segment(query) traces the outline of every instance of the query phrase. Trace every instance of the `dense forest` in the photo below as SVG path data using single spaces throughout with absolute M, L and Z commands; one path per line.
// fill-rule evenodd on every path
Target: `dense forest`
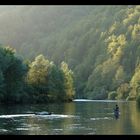
M 33 62 L 29 62 L 29 61 L 24 62 L 21 58 L 17 57 L 14 49 L 8 46 L 7 47 L 1 46 L 0 49 L 0 103 L 6 104 L 9 103 L 40 103 L 61 102 L 65 102 L 72 101 L 74 96 L 74 92 L 75 92 L 73 84 L 73 72 L 69 69 L 67 64 L 63 61 L 60 66 L 61 67 L 56 66 L 53 61 L 50 61 L 47 59 L 41 54 L 37 56 Z
M 60 98 L 60 99 L 64 100 L 73 98 L 75 91 L 75 98 L 100 99 L 136 100 L 140 101 L 140 6 L 136 5 L 119 5 L 91 6 L 87 5 L 83 6 L 73 6 L 0 6 L 0 43 L 6 46 L 8 45 L 17 50 L 15 53 L 6 49 L 2 50 L 10 60 L 5 59 L 1 60 L 2 66 L 0 76 L 0 87 L 1 92 L 0 99 L 11 98 L 10 95 L 13 90 L 13 99 L 33 98 L 37 102 L 40 100 L 48 100 L 49 96 L 53 100 Z M 11 84 L 17 84 L 19 88 L 14 91 L 14 89 L 10 90 Z M 12 61 L 14 62 L 8 69 L 4 61 L 8 64 Z M 12 79 L 11 75 L 15 76 L 16 80 Z M 14 69 L 11 74 L 9 73 L 10 69 Z M 20 92 L 21 88 L 24 88 L 23 93 Z M 44 97 L 44 93 L 47 93 L 47 98 Z M 49 77 L 47 82 L 45 76 Z M 39 67 L 39 76 L 37 73 Z M 16 83 L 11 81 L 13 80 L 18 82 Z M 6 84 L 2 85 L 4 80 Z

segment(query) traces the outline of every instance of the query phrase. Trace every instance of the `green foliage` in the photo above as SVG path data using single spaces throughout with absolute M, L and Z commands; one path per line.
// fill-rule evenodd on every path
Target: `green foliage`
M 135 72 L 133 76 L 132 77 L 132 78 L 130 82 L 131 90 L 129 94 L 129 100 L 131 98 L 136 99 L 138 95 L 140 92 L 140 68 L 138 65 L 135 70 Z
M 3 102 L 4 98 L 5 91 L 3 90 L 5 89 L 4 86 L 4 79 L 2 71 L 0 69 L 0 103 Z
M 63 101 L 72 100 L 74 95 L 73 80 L 73 73 L 72 71 L 68 69 L 68 65 L 66 63 L 62 62 L 61 68 L 57 67 L 51 60 L 51 62 L 47 59 L 41 54 L 42 55 L 38 55 L 35 59 L 30 65 L 30 67 L 27 76 L 27 86 L 28 84 L 32 87 L 29 87 L 30 91 L 31 95 L 32 94 L 34 102 L 38 103 L 57 102 Z M 28 89 L 27 90 L 28 92 Z
M 111 100 L 115 100 L 117 95 L 117 92 L 116 91 L 112 91 L 108 93 L 108 99 Z
M 3 43 L 13 44 L 17 51 L 25 57 L 31 60 L 36 57 L 35 61 L 25 63 L 28 71 L 27 80 L 28 82 L 23 84 L 26 92 L 29 91 L 30 94 L 26 94 L 26 98 L 30 100 L 45 102 L 57 100 L 69 100 L 73 99 L 73 96 L 80 98 L 99 99 L 120 99 L 135 100 L 139 95 L 140 87 L 139 89 L 140 82 L 139 73 L 140 57 L 140 42 L 139 38 L 140 28 L 140 6 L 117 6 L 112 6 L 59 6 L 61 7 L 53 6 L 47 7 L 43 6 L 39 7 L 28 7 L 16 8 L 12 11 L 7 9 L 0 17 L 1 30 L 0 37 Z M 0 71 L 2 72 L 0 76 L 0 84 L 1 90 L 5 96 L 8 91 L 11 95 L 10 86 L 14 87 L 14 86 L 19 84 L 17 78 L 22 77 L 23 72 L 21 62 L 16 59 L 14 50 L 4 49 L 0 49 Z M 13 17 L 10 22 L 8 22 L 9 18 L 9 15 Z M 17 74 L 18 69 L 21 69 L 21 73 Z M 13 79 L 17 80 L 13 85 Z M 10 80 L 9 76 L 13 75 Z M 21 21 L 26 20 L 26 23 Z M 58 66 L 61 64 L 60 69 Z M 17 77 L 13 74 L 16 73 Z M 44 55 L 38 55 L 39 53 Z M 48 58 L 46 60 L 44 56 Z M 2 95 L 0 98 L 3 99 Z M 12 72 L 10 71 L 16 69 Z M 3 89 L 7 87 L 4 91 Z M 13 88 L 12 90 L 17 90 Z
M 117 92 L 117 96 L 116 99 L 121 99 L 125 100 L 128 96 L 130 91 L 130 87 L 128 83 L 123 83 L 125 84 L 121 84 L 119 88 L 118 86 Z
M 35 86 L 41 85 L 45 85 L 47 82 L 47 75 L 49 67 L 49 61 L 45 59 L 43 55 L 40 55 L 36 57 L 34 62 L 31 63 L 29 72 L 28 73 L 27 79 L 28 79 L 29 84 L 31 84 Z
M 17 103 L 21 101 L 21 97 L 23 92 L 24 84 L 24 79 L 26 72 L 26 67 L 23 63 L 19 58 L 15 57 L 15 50 L 10 47 L 1 47 L 0 50 L 0 58 L 1 62 L 0 67 L 0 90 L 1 94 L 0 97 L 1 103 L 6 103 L 15 102 Z
M 47 82 L 48 95 L 51 99 L 51 100 L 55 101 L 59 100 L 57 101 L 65 101 L 66 96 L 65 87 L 64 75 L 61 69 L 60 69 L 52 62 L 50 62 L 50 66 L 48 74 L 48 84 Z
M 64 99 L 69 101 L 73 100 L 75 92 L 74 85 L 73 77 L 74 79 L 73 75 L 74 77 L 72 70 L 69 69 L 67 63 L 63 62 L 61 64 L 61 70 L 63 71 L 64 75 L 64 83 L 66 95 L 66 99 Z

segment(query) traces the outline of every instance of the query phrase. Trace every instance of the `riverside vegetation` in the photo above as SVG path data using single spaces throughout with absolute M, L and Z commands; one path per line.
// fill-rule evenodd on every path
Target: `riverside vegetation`
M 109 6 L 30 6 L 12 7 L 5 9 L 5 12 L 1 12 L 0 21 L 0 39 L 2 44 L 11 44 L 12 47 L 17 50 L 18 54 L 14 53 L 13 49 L 4 47 L 0 49 L 0 102 L 31 102 L 36 103 L 41 102 L 70 101 L 74 98 L 99 99 L 133 100 L 137 100 L 140 104 L 140 5 L 127 5 L 119 6 L 111 5 Z M 22 59 L 18 56 L 23 55 Z

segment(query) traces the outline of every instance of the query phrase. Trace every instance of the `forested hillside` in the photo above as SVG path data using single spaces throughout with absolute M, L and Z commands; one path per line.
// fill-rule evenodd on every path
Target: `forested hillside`
M 1 44 L 9 45 L 16 49 L 18 55 L 22 55 L 24 59 L 33 61 L 37 55 L 42 54 L 57 65 L 59 66 L 62 61 L 65 61 L 73 71 L 75 76 L 76 98 L 103 99 L 123 99 L 132 100 L 139 99 L 140 88 L 140 6 L 121 5 L 117 6 L 113 5 L 107 6 L 78 6 L 73 6 L 10 6 L 12 7 L 5 6 L 0 12 L 0 40 Z

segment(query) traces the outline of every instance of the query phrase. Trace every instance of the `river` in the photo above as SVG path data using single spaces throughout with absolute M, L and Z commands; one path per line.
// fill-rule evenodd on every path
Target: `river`
M 4 106 L 0 105 L 0 134 L 5 135 L 11 135 L 9 134 L 16 135 L 105 135 L 115 135 L 140 134 L 140 124 L 139 126 L 140 118 L 140 109 L 136 105 L 136 101 L 122 101 L 100 100 L 74 100 L 74 102 L 61 104 L 35 105 L 28 105 Z M 120 115 L 118 119 L 115 119 L 113 109 L 117 103 L 120 108 Z M 44 111 L 48 111 L 53 113 L 50 115 L 35 115 L 34 112 L 41 112 Z

